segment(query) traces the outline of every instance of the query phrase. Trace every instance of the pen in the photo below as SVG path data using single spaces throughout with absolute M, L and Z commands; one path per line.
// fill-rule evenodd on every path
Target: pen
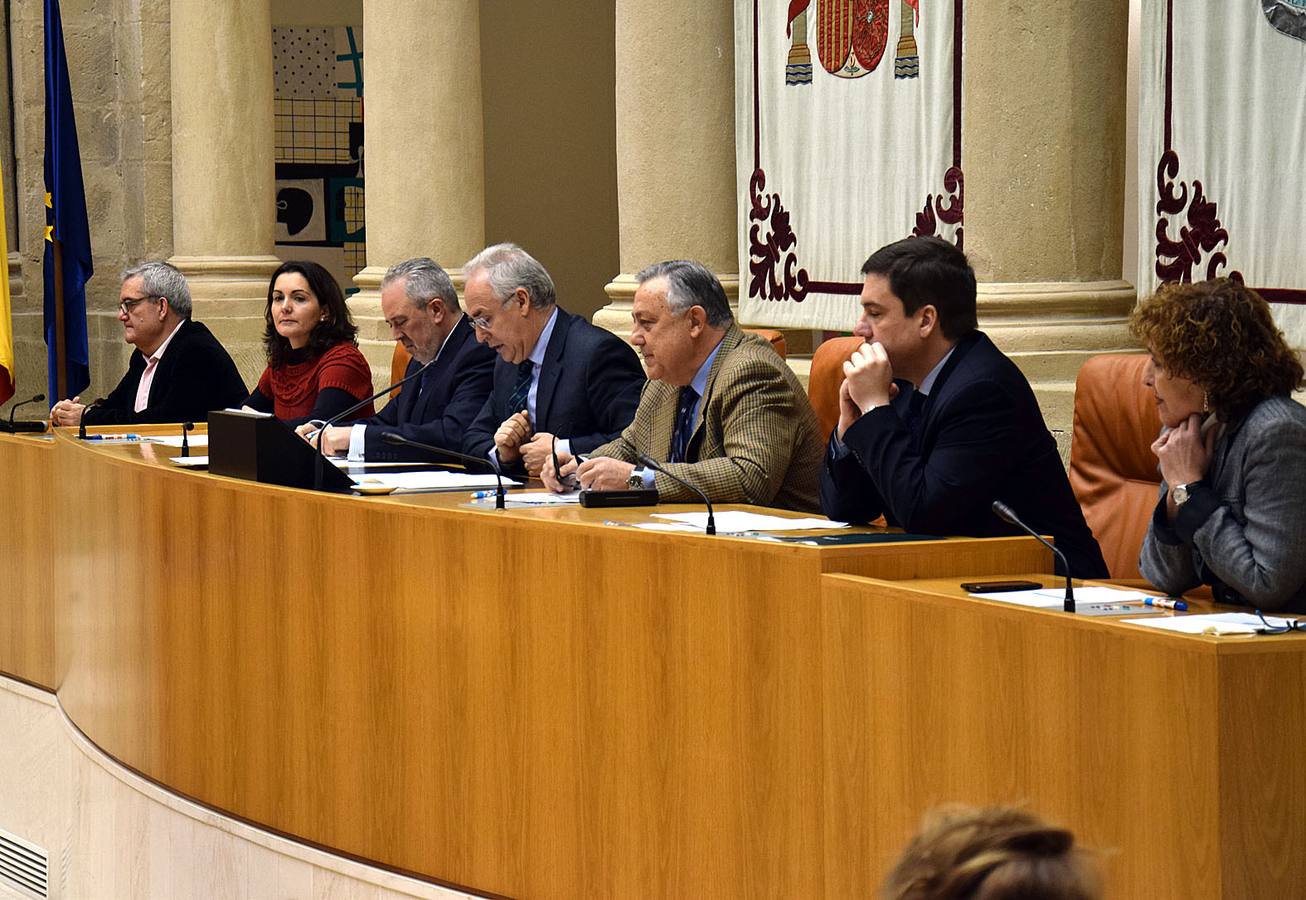
M 472 499 L 478 500 L 481 499 L 487 499 L 496 497 L 497 491 L 495 490 L 479 490 L 471 494 Z
M 89 435 L 86 439 L 90 441 L 138 441 L 142 439 L 140 435 L 132 434 L 125 434 L 121 435 Z
M 1187 611 L 1188 607 L 1186 601 L 1167 598 L 1153 597 L 1146 597 L 1144 600 L 1145 605 L 1156 607 L 1181 611 Z

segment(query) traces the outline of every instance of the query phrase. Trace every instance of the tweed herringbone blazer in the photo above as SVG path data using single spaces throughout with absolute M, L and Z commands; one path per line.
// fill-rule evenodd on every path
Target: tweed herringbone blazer
M 766 341 L 730 325 L 711 368 L 690 441 L 690 463 L 667 463 L 665 468 L 703 490 L 715 502 L 738 502 L 813 512 L 818 507 L 818 485 L 825 441 L 804 389 L 783 360 Z M 592 456 L 606 456 L 636 463 L 641 452 L 663 463 L 668 459 L 681 388 L 659 381 L 649 381 L 644 387 L 635 417 L 619 438 L 594 450 Z M 659 472 L 654 483 L 663 500 L 694 501 L 696 496 Z

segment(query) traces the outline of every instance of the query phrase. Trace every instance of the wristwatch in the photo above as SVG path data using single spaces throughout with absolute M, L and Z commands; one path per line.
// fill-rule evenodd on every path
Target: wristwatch
M 644 481 L 639 469 L 634 469 L 628 477 L 627 486 L 628 490 L 643 490 L 645 487 Z
M 1176 507 L 1182 506 L 1191 498 L 1191 488 L 1197 484 L 1197 482 L 1190 482 L 1173 486 L 1171 493 L 1174 499 Z

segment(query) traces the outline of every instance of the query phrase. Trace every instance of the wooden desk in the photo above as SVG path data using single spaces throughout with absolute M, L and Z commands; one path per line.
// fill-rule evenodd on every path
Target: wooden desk
M 56 687 L 56 618 L 50 590 L 55 554 L 54 502 L 51 493 L 54 451 L 50 437 L 0 434 L 0 671 L 48 689 Z
M 1030 539 L 968 540 L 822 548 L 604 526 L 601 521 L 646 511 L 470 508 L 464 494 L 375 498 L 314 494 L 174 469 L 164 447 L 83 445 L 64 432 L 42 451 L 52 462 L 56 573 L 49 587 L 62 663 L 55 682 L 63 709 L 91 740 L 123 762 L 165 785 L 233 814 L 324 846 L 475 890 L 518 896 L 821 896 L 850 851 L 845 832 L 827 827 L 822 809 L 829 778 L 822 747 L 843 742 L 846 723 L 822 707 L 822 674 L 832 638 L 822 621 L 818 577 L 833 570 L 897 578 L 937 572 L 1026 571 L 1050 564 L 1047 553 Z
M 1206 637 L 1158 632 L 1118 620 L 1039 611 L 965 597 L 955 577 L 897 583 L 826 574 L 822 579 L 821 616 L 826 648 L 821 704 L 826 716 L 848 724 L 825 740 L 825 826 L 857 847 L 847 867 L 832 865 L 831 895 L 844 896 L 877 879 L 918 825 L 923 811 L 944 801 L 980 804 L 1028 801 L 1032 808 L 1073 828 L 1083 844 L 1105 850 L 1112 898 L 1282 898 L 1302 896 L 1306 873 L 1306 636 Z

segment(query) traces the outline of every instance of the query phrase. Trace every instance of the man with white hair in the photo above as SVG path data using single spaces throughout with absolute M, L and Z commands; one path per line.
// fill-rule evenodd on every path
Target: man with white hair
M 88 406 L 77 397 L 61 400 L 52 407 L 50 417 L 53 425 L 77 425 L 84 420 L 87 425 L 206 421 L 210 411 L 239 406 L 249 394 L 232 359 L 206 326 L 191 319 L 192 301 L 185 277 L 174 267 L 163 261 L 148 261 L 123 271 L 118 318 L 124 328 L 124 341 L 135 346 L 126 374 L 108 397 Z
M 500 354 L 495 365 L 493 391 L 465 436 L 464 452 L 494 460 L 505 473 L 539 475 L 554 446 L 562 452 L 586 453 L 618 436 L 633 418 L 645 377 L 634 351 L 625 341 L 558 307 L 553 282 L 544 267 L 524 250 L 510 243 L 487 247 L 465 265 L 464 305 L 478 339 Z

